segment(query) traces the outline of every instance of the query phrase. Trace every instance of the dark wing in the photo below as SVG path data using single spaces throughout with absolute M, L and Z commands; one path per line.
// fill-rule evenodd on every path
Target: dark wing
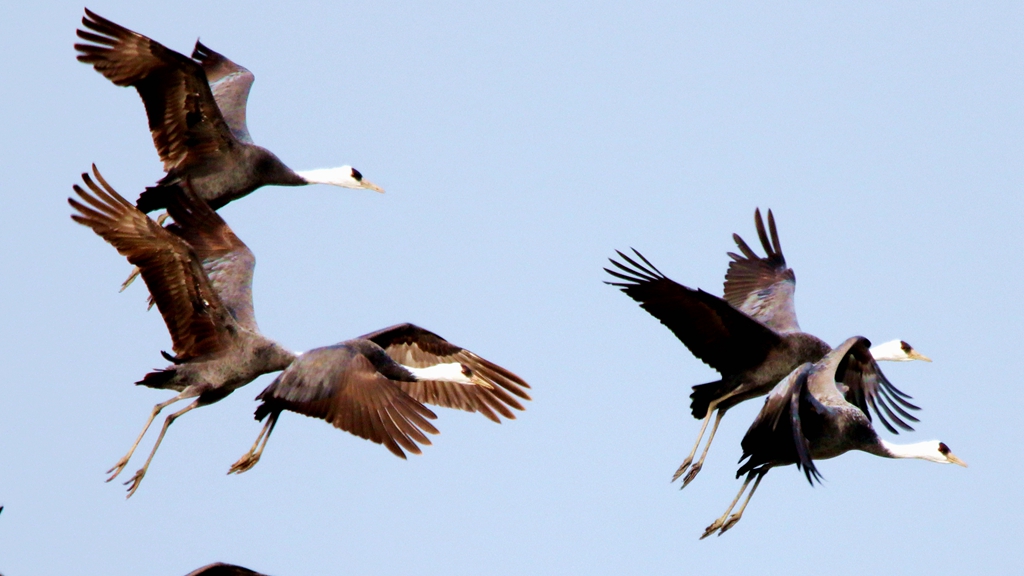
M 496 413 L 510 419 L 516 418 L 510 407 L 519 410 L 525 409 L 512 395 L 530 401 L 526 390 L 530 386 L 519 377 L 511 372 L 447 341 L 438 335 L 412 324 L 406 323 L 383 329 L 360 337 L 377 343 L 396 363 L 416 368 L 423 368 L 444 363 L 460 363 L 469 368 L 477 376 L 491 384 L 493 388 L 489 389 L 478 385 L 465 385 L 448 382 L 430 381 L 400 382 L 399 386 L 418 401 L 439 406 L 480 413 L 497 423 L 501 421 Z
M 167 212 L 175 221 L 167 229 L 187 242 L 197 255 L 210 282 L 223 304 L 240 325 L 252 331 L 258 331 L 254 313 L 251 289 L 255 264 L 255 257 L 245 244 L 237 237 L 223 219 L 204 201 L 197 196 L 186 180 L 181 187 L 182 193 L 168 197 Z
M 849 339 L 822 360 L 822 364 L 827 361 L 833 368 L 827 373 L 834 376 L 834 382 L 842 385 L 838 390 L 843 395 L 845 400 L 860 409 L 870 420 L 872 410 L 891 433 L 898 434 L 898 430 L 889 422 L 890 418 L 899 427 L 909 431 L 914 429 L 903 420 L 906 419 L 916 423 L 920 420 L 909 413 L 905 409 L 917 410 L 921 409 L 908 401 L 911 397 L 898 389 L 889 382 L 870 353 L 870 341 L 862 337 L 854 337 Z
M 782 341 L 779 335 L 764 325 L 736 309 L 724 300 L 700 290 L 693 290 L 668 279 L 638 252 L 633 250 L 646 266 L 617 251 L 626 264 L 610 260 L 619 271 L 606 268 L 606 272 L 626 282 L 605 282 L 618 287 L 671 330 L 687 347 L 692 353 L 724 376 L 736 374 L 760 365 L 772 349 Z
M 438 434 L 437 429 L 427 420 L 437 418 L 432 412 L 401 389 L 395 381 L 389 379 L 379 372 L 368 358 L 343 342 L 338 345 L 315 349 L 303 354 L 270 384 L 256 399 L 264 401 L 255 414 L 258 419 L 270 412 L 287 410 L 328 421 L 336 427 L 379 444 L 383 444 L 396 455 L 405 459 L 404 449 L 416 454 L 422 453 L 417 443 L 429 446 L 430 442 L 423 432 Z
M 255 76 L 248 70 L 207 47 L 197 40 L 192 57 L 202 65 L 215 100 L 226 122 L 235 138 L 244 143 L 253 143 L 247 129 L 246 118 L 247 99 Z
M 158 225 L 112 189 L 93 165 L 93 171 L 102 188 L 86 173 L 81 176 L 90 193 L 75 184 L 74 189 L 84 203 L 69 197 L 69 203 L 79 213 L 71 215 L 73 220 L 90 228 L 112 245 L 133 264 L 139 267 L 143 278 L 167 326 L 177 359 L 184 360 L 218 352 L 228 347 L 230 343 L 226 328 L 230 318 L 215 290 L 211 286 L 195 253 L 187 243 Z
M 737 477 L 765 465 L 781 465 L 793 463 L 803 470 L 809 482 L 820 481 L 821 477 L 814 464 L 810 452 L 810 439 L 820 438 L 827 410 L 808 390 L 808 380 L 814 368 L 809 362 L 797 368 L 775 386 L 766 399 L 763 407 L 740 443 L 744 453 L 740 460 L 747 459 L 737 471 Z
M 735 233 L 733 238 L 743 255 L 728 253 L 732 260 L 729 265 L 724 284 L 724 298 L 729 304 L 763 323 L 779 333 L 800 332 L 794 306 L 795 274 L 786 264 L 781 248 L 773 215 L 769 209 L 768 218 L 771 242 L 766 233 L 759 209 L 755 213 L 755 223 L 759 238 L 767 256 L 760 257 Z
M 200 568 L 186 575 L 187 576 L 265 576 L 259 573 L 240 566 L 217 562 Z
M 135 86 L 144 103 L 154 144 L 167 172 L 185 164 L 202 163 L 206 158 L 224 153 L 237 144 L 221 114 L 201 66 L 194 61 L 146 37 L 125 28 L 86 9 L 81 24 L 90 31 L 79 29 L 76 35 L 89 43 L 75 44 L 79 61 L 90 64 L 117 86 Z

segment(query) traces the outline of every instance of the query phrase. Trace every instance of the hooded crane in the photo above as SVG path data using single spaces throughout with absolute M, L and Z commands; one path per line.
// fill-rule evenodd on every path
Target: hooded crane
M 436 417 L 423 403 L 479 412 L 497 422 L 498 414 L 514 419 L 509 408 L 524 409 L 509 393 L 528 400 L 526 383 L 513 374 L 416 326 L 406 324 L 297 356 L 260 333 L 254 317 L 251 288 L 255 258 L 213 209 L 193 194 L 186 180 L 181 194 L 171 197 L 167 210 L 176 223 L 164 229 L 116 193 L 93 166 L 96 182 L 86 173 L 82 177 L 89 191 L 73 186 L 81 201 L 71 198 L 75 221 L 91 228 L 141 270 L 141 274 L 171 334 L 173 355 L 162 353 L 173 365 L 150 373 L 136 384 L 178 391 L 176 396 L 155 406 L 145 426 L 127 454 L 110 469 L 108 482 L 120 474 L 157 415 L 166 407 L 181 400 L 195 398 L 187 407 L 168 416 L 145 465 L 129 480 L 129 497 L 136 491 L 171 422 L 190 410 L 218 401 L 260 375 L 289 368 L 299 379 L 291 384 L 298 391 L 276 407 L 326 419 L 340 429 L 383 445 L 404 459 L 403 449 L 420 454 L 417 444 L 430 444 L 423 432 L 438 433 L 428 420 Z
M 801 331 L 797 322 L 794 306 L 795 273 L 786 267 L 772 212 L 768 212 L 770 243 L 758 208 L 755 212 L 755 225 L 767 257 L 759 257 L 737 234 L 732 235 L 743 256 L 732 253 L 725 281 L 725 299 L 681 285 L 666 277 L 638 252 L 634 252 L 642 264 L 620 252 L 619 256 L 625 263 L 609 260 L 618 270 L 604 269 L 625 282 L 606 282 L 618 287 L 671 330 L 693 354 L 721 374 L 721 380 L 693 387 L 691 410 L 694 417 L 703 420 L 696 443 L 673 477 L 673 482 L 686 472 L 682 488 L 692 481 L 700 470 L 721 420 L 728 409 L 745 400 L 766 394 L 783 378 L 802 363 L 818 361 L 831 350 L 829 345 L 815 336 Z M 919 409 L 906 400 L 910 397 L 895 388 L 879 372 L 862 375 L 872 382 L 869 395 L 850 399 L 867 413 L 869 404 L 888 430 L 898 433 L 887 420 L 886 415 L 902 428 L 912 430 L 896 413 L 912 421 L 918 420 L 902 408 Z M 904 342 L 896 340 L 873 349 L 876 359 L 890 361 L 929 360 Z M 717 409 L 717 415 L 704 449 L 698 461 L 690 467 L 712 415 Z
M 852 337 L 814 364 L 806 363 L 798 367 L 769 393 L 764 405 L 741 442 L 744 463 L 738 468 L 737 477 L 747 474 L 741 489 L 724 514 L 707 528 L 702 539 L 717 531 L 721 534 L 737 523 L 763 477 L 773 467 L 795 464 L 801 468 L 812 486 L 821 479 L 813 461 L 833 458 L 851 450 L 859 450 L 887 458 L 913 458 L 967 467 L 965 463 L 954 455 L 945 443 L 935 440 L 909 444 L 892 444 L 878 437 L 866 412 L 848 400 L 851 394 L 855 396 L 869 394 L 865 388 L 863 375 L 870 373 L 881 374 L 869 349 L 871 343 L 864 337 Z M 752 480 L 754 484 L 739 511 L 728 516 Z
M 191 59 L 156 42 L 85 9 L 82 25 L 88 30 L 77 29 L 77 36 L 88 43 L 75 44 L 79 61 L 89 64 L 117 86 L 134 86 L 144 102 L 154 143 L 167 175 L 142 193 L 136 205 L 143 213 L 167 208 L 173 196 L 178 194 L 186 178 L 196 194 L 216 209 L 265 185 L 299 186 L 309 184 L 329 184 L 349 188 L 361 188 L 384 192 L 380 187 L 364 179 L 359 171 L 349 166 L 298 172 L 293 171 L 268 150 L 254 144 L 246 128 L 246 101 L 254 77 L 251 72 L 197 42 Z

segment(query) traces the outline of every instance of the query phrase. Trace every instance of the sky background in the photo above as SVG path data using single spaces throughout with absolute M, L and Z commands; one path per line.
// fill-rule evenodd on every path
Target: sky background
M 297 414 L 284 414 L 260 464 L 241 477 L 224 474 L 259 434 L 253 399 L 273 378 L 267 375 L 215 405 L 188 413 L 172 427 L 135 497 L 103 474 L 131 444 L 152 407 L 171 394 L 132 385 L 149 370 L 163 366 L 170 339 L 141 282 L 118 294 L 130 265 L 96 235 L 69 220 L 71 187 L 94 161 L 114 187 L 130 199 L 163 175 L 136 91 L 116 87 L 73 57 L 81 3 L 15 3 L 5 8 L 0 109 L 4 213 L 0 230 L 0 348 L 5 359 L 0 411 L 0 571 L 6 576 L 83 574 L 176 576 L 218 559 L 279 576 L 350 574 L 645 574 L 782 572 L 999 574 L 1022 564 L 1020 341 L 1022 320 L 1024 7 L 1016 3 L 746 3 L 438 2 L 145 3 L 109 0 L 89 4 L 100 14 L 188 55 L 197 37 L 256 74 L 247 114 L 251 135 L 296 170 L 351 164 L 388 191 L 385 195 L 325 186 L 262 189 L 220 212 L 258 258 L 253 296 L 262 331 L 293 350 L 309 350 L 403 321 L 415 322 L 523 376 L 535 397 L 518 419 L 497 426 L 478 415 L 437 409 L 440 434 L 421 455 L 402 462 L 381 447 Z M 720 538 L 697 539 L 736 494 L 739 441 L 762 403 L 755 399 L 728 412 L 701 475 L 681 493 L 669 479 L 692 445 L 700 424 L 689 415 L 689 386 L 718 379 L 664 327 L 604 280 L 608 256 L 635 246 L 672 279 L 719 294 L 734 231 L 755 242 L 754 208 L 774 210 L 786 258 L 798 276 L 797 308 L 802 327 L 834 345 L 853 335 L 909 341 L 935 363 L 883 364 L 887 376 L 923 408 L 916 432 L 886 439 L 907 442 L 940 438 L 971 468 L 852 454 L 818 464 L 825 483 L 812 489 L 793 466 L 771 471 L 738 525 Z M 154 427 L 123 476 L 140 467 L 157 431 Z

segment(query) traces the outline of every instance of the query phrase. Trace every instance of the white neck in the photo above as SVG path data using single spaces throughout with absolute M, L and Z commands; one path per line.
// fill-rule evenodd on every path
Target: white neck
M 935 440 L 909 444 L 895 444 L 879 439 L 883 451 L 877 455 L 893 458 L 907 458 L 922 459 L 942 463 L 947 463 L 948 461 L 941 453 L 938 448 L 939 442 Z
M 467 385 L 472 385 L 476 383 L 463 373 L 463 366 L 459 363 L 444 363 L 422 368 L 416 368 L 402 365 L 419 380 L 428 380 L 457 383 Z
M 309 184 L 326 184 L 347 187 L 359 187 L 359 182 L 352 177 L 351 166 L 343 166 L 335 168 L 326 168 L 295 172 Z

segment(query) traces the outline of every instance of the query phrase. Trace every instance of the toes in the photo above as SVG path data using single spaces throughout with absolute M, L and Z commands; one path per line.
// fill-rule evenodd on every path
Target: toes
M 680 489 L 684 488 L 694 479 L 701 469 L 701 465 L 697 464 L 692 467 L 686 475 L 683 481 L 683 483 Z
M 692 457 L 688 457 L 682 463 L 674 474 L 672 478 L 672 482 L 678 479 L 686 470 L 692 462 Z
M 730 529 L 740 520 L 740 516 L 733 515 L 727 520 L 720 530 L 719 535 L 720 535 Z
M 722 524 L 721 519 L 718 519 L 706 528 L 704 534 L 699 538 L 702 540 L 714 533 L 720 528 Z

